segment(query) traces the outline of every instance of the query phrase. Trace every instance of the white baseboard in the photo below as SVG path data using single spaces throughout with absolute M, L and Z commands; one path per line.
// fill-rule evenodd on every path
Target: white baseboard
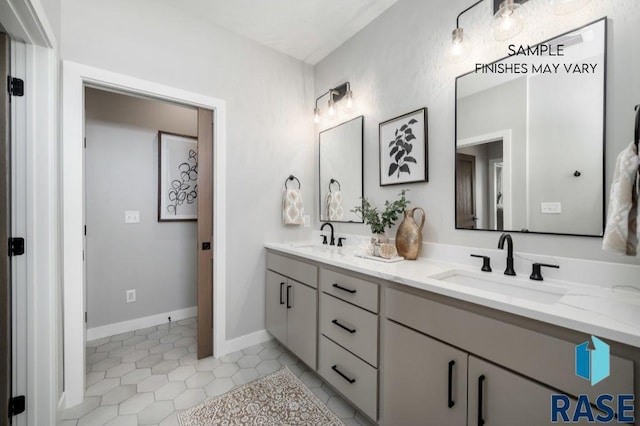
M 167 318 L 171 317 L 173 322 L 197 316 L 197 306 L 185 309 L 163 313 L 146 317 L 106 325 L 87 329 L 87 341 L 111 336 L 163 324 L 168 322 Z
M 229 340 L 226 341 L 224 350 L 225 354 L 229 354 L 248 347 L 274 339 L 273 336 L 265 330 L 261 330 L 256 332 L 252 333 Z

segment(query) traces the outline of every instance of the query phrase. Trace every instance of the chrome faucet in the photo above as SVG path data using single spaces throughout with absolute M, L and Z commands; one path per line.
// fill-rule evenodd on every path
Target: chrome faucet
M 513 265 L 514 260 L 513 257 L 513 243 L 511 235 L 507 233 L 503 233 L 500 237 L 498 245 L 498 249 L 504 249 L 504 242 L 507 241 L 507 264 L 506 268 L 504 272 L 505 275 L 514 276 L 516 275 Z
M 334 230 L 333 226 L 331 223 L 327 222 L 321 226 L 320 231 L 323 232 L 324 228 L 327 226 L 329 226 L 331 231 L 330 240 L 330 241 L 329 245 L 333 246 L 335 245 Z M 326 236 L 323 235 L 324 239 L 323 240 L 323 244 L 327 244 Z

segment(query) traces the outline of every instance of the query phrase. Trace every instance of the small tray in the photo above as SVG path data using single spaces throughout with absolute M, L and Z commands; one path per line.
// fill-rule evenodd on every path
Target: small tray
M 355 255 L 358 257 L 366 259 L 373 260 L 384 263 L 396 263 L 404 260 L 404 257 L 398 256 L 395 257 L 390 259 L 386 259 L 381 257 L 366 255 Z

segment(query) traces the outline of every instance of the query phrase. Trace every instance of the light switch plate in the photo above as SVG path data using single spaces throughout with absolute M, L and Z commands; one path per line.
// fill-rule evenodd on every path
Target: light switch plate
M 562 213 L 561 208 L 561 202 L 542 202 L 541 205 L 541 213 L 544 214 L 560 214 Z
M 136 301 L 136 290 L 134 289 L 130 290 L 127 290 L 126 293 L 126 303 L 131 303 Z
M 138 211 L 125 211 L 125 223 L 139 223 L 140 221 L 140 212 Z
M 310 221 L 311 223 L 310 215 L 304 215 L 303 217 L 303 221 L 304 227 L 310 227 Z

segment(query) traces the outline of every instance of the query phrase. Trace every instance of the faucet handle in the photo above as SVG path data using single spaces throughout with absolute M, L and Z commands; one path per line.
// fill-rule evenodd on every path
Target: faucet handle
M 533 263 L 532 268 L 532 272 L 530 276 L 531 281 L 532 280 L 539 281 L 543 281 L 543 277 L 541 273 L 541 267 L 547 267 L 559 269 L 559 265 L 555 265 L 540 263 Z
M 338 240 L 337 246 L 340 247 L 344 246 L 343 245 L 343 241 L 347 239 L 346 237 L 339 237 Z
M 492 272 L 492 270 L 490 264 L 490 260 L 491 260 L 489 256 L 485 256 L 476 254 L 472 254 L 470 255 L 471 257 L 482 258 L 483 260 L 483 265 L 481 269 L 481 271 L 486 272 Z
M 327 243 L 328 245 L 327 236 L 325 235 L 321 235 L 322 239 L 323 239 L 322 244 L 326 245 Z

